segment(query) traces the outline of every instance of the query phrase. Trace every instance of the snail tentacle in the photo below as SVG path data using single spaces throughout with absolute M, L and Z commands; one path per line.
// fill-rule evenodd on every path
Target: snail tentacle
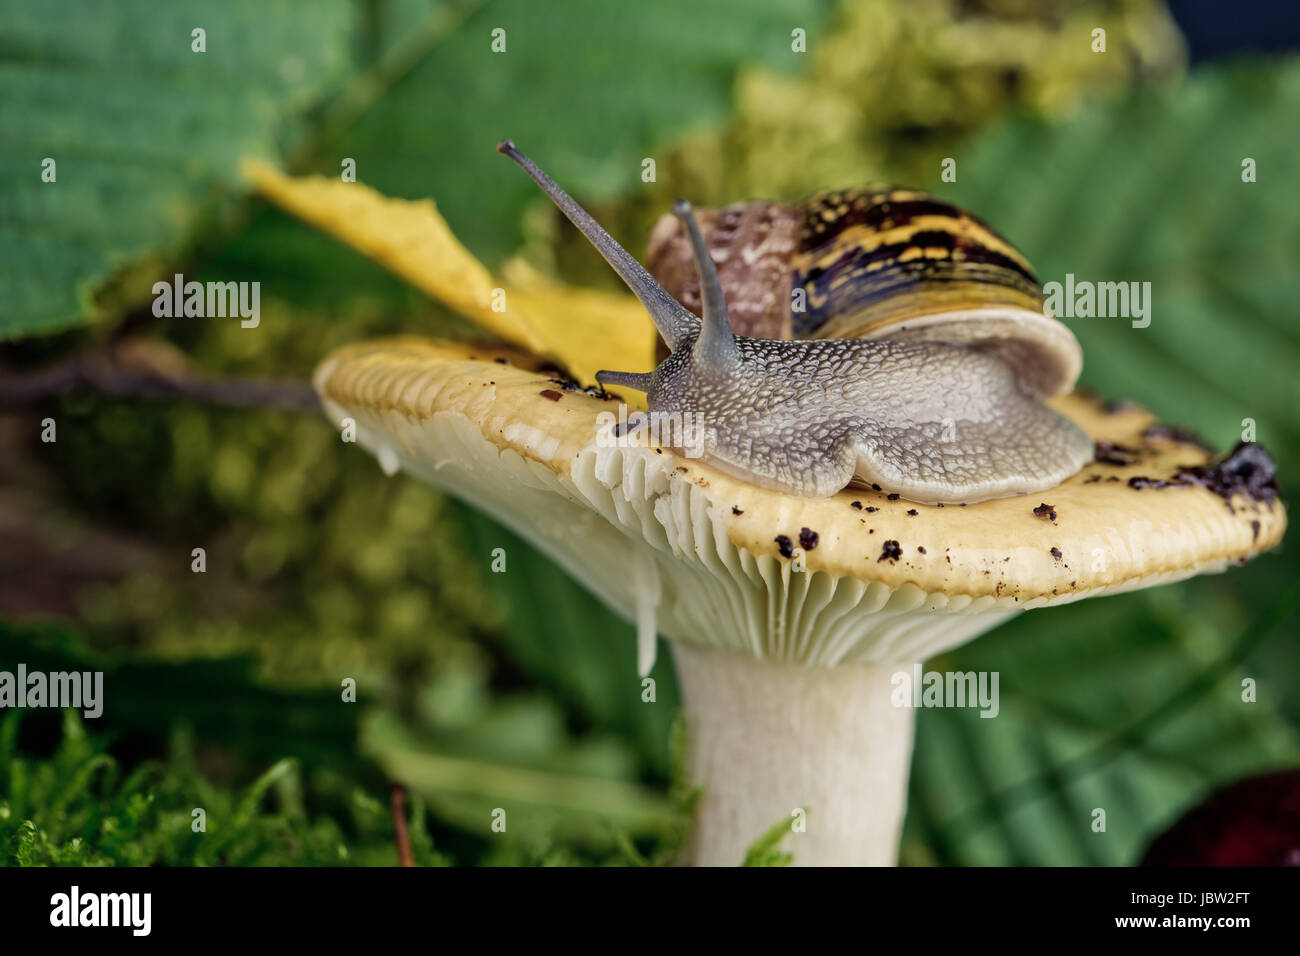
M 653 373 L 638 373 L 607 370 L 601 370 L 596 373 L 596 380 L 602 385 L 612 385 L 629 387 L 644 392 L 648 392 L 652 386 L 655 377 Z
M 519 150 L 511 140 L 505 139 L 498 144 L 498 152 L 509 157 L 521 167 L 592 244 L 646 308 L 669 348 L 676 349 L 683 340 L 698 330 L 700 321 L 679 303 L 570 196 L 531 160 Z
M 673 210 L 687 231 L 700 281 L 703 309 L 700 334 L 692 346 L 692 352 L 698 361 L 723 372 L 733 367 L 740 361 L 726 306 L 723 292 L 716 269 L 689 203 L 682 199 L 675 204 Z

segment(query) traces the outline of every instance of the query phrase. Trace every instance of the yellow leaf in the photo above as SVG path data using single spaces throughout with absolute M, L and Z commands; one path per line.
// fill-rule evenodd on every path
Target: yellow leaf
M 598 369 L 644 372 L 654 368 L 655 331 L 647 313 L 633 296 L 567 286 L 539 275 L 521 262 L 508 263 L 503 278 L 495 277 L 459 242 L 431 200 L 410 201 L 389 198 L 364 185 L 318 176 L 291 178 L 263 161 L 245 159 L 240 169 L 264 197 L 291 214 L 338 239 L 502 339 L 560 364 L 584 384 L 591 384 Z

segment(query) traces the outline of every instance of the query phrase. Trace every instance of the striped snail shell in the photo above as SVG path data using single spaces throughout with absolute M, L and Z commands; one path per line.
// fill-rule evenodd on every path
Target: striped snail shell
M 910 338 L 979 346 L 998 352 L 1033 390 L 1046 396 L 1068 392 L 1077 381 L 1083 357 L 1078 343 L 1068 328 L 1045 312 L 1042 288 L 1022 253 L 980 219 L 950 203 L 919 191 L 876 186 L 823 193 L 799 204 L 753 201 L 736 203 L 719 210 L 696 210 L 697 219 L 719 276 L 733 329 L 739 335 L 773 339 Z M 695 314 L 702 314 L 699 276 L 687 234 L 678 218 L 666 213 L 651 230 L 646 266 L 663 287 Z

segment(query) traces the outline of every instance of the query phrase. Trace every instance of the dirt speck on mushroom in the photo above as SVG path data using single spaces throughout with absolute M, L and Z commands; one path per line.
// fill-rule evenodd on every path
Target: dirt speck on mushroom
M 1199 485 L 1227 500 L 1235 494 L 1241 494 L 1259 502 L 1271 501 L 1278 496 L 1279 488 L 1276 479 L 1276 464 L 1263 446 L 1252 442 L 1241 442 L 1226 456 L 1211 467 L 1195 467 L 1182 469 L 1175 478 Z
M 1094 448 L 1094 459 L 1099 463 L 1117 466 L 1127 466 L 1136 462 L 1139 456 L 1137 450 L 1107 441 L 1096 441 Z
M 892 539 L 884 541 L 881 554 L 877 561 L 878 563 L 886 560 L 895 561 L 902 556 L 902 550 L 898 541 Z
M 1181 426 L 1173 426 L 1161 424 L 1156 424 L 1147 428 L 1142 434 L 1143 440 L 1166 440 L 1195 446 L 1212 453 L 1216 450 L 1202 440 L 1194 431 Z

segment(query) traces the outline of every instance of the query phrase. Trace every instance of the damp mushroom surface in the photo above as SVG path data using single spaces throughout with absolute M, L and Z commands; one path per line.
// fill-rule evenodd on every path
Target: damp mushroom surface
M 682 687 L 688 730 L 688 766 L 702 793 L 688 863 L 738 865 L 750 843 L 775 822 L 803 809 L 808 825 L 790 844 L 797 865 L 890 864 L 896 860 L 913 736 L 913 710 L 891 703 L 892 675 L 971 639 L 1020 612 L 1221 571 L 1279 544 L 1286 524 L 1268 456 L 1258 445 L 1244 445 L 1223 458 L 1132 405 L 1111 408 L 1080 393 L 1053 398 L 1050 405 L 1084 431 L 1098 450 L 1092 463 L 1041 495 L 1003 498 L 969 505 L 921 505 L 882 491 L 850 487 L 822 500 L 795 496 L 751 484 L 633 434 L 616 439 L 618 398 L 579 387 L 520 350 L 407 338 L 348 346 L 325 358 L 314 378 L 327 413 L 336 423 L 355 421 L 357 438 L 388 470 L 401 469 L 483 509 L 536 545 L 609 606 L 637 623 L 644 650 L 657 632 L 669 640 Z

